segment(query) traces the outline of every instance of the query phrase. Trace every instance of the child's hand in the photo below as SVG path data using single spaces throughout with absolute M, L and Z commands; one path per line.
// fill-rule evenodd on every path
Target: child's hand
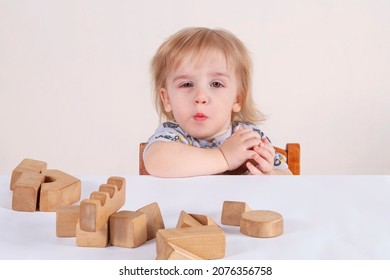
M 259 164 L 256 166 L 249 162 L 248 161 L 247 166 L 249 173 L 247 174 L 254 175 L 271 174 L 274 165 L 275 151 L 275 150 L 266 137 L 265 140 L 264 138 L 260 144 L 260 145 L 254 147 L 254 150 L 257 154 L 252 158 Z
M 228 165 L 229 170 L 233 170 L 241 166 L 246 160 L 254 158 L 258 153 L 257 151 L 252 149 L 262 143 L 260 135 L 256 132 L 252 130 L 248 129 L 239 129 L 234 133 L 221 145 L 220 149 Z

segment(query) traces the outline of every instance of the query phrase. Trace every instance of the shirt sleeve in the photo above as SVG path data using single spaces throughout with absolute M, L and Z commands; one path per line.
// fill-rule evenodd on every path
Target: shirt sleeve
M 186 138 L 184 133 L 180 128 L 178 124 L 171 122 L 164 122 L 156 129 L 155 133 L 151 136 L 147 142 L 144 152 L 148 149 L 150 145 L 156 142 L 177 142 L 185 144 L 188 144 L 188 139 Z

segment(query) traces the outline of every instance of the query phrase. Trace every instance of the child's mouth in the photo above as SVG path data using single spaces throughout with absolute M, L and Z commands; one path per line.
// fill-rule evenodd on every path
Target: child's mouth
M 207 120 L 208 117 L 204 114 L 202 113 L 198 113 L 194 115 L 193 118 L 197 121 L 203 121 Z

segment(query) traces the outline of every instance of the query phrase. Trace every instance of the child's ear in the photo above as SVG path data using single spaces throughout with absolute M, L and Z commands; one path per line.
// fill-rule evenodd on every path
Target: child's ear
M 161 88 L 160 91 L 160 97 L 162 101 L 164 106 L 165 112 L 170 113 L 172 110 L 171 105 L 170 103 L 168 94 L 165 88 Z
M 241 95 L 238 95 L 234 104 L 233 105 L 232 110 L 235 114 L 236 113 L 240 112 L 242 105 L 242 99 Z

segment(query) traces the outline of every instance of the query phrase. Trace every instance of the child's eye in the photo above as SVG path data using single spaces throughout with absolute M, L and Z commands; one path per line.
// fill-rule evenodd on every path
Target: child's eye
M 219 82 L 213 82 L 209 85 L 212 87 L 219 88 L 223 87 L 223 84 Z
M 180 87 L 184 88 L 188 88 L 193 86 L 191 82 L 186 82 L 181 84 L 180 83 Z

